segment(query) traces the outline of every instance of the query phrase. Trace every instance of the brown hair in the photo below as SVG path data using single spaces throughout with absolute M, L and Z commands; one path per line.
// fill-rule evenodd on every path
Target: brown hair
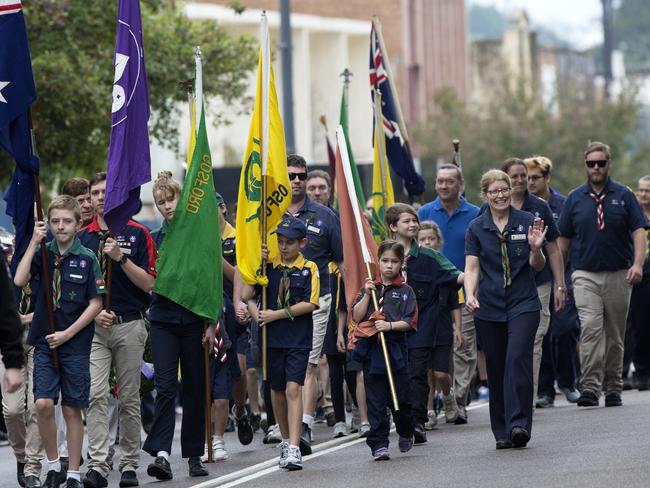
M 543 176 L 547 176 L 551 174 L 553 165 L 551 160 L 544 156 L 531 156 L 533 157 L 525 158 L 524 162 L 528 170 L 535 169 L 539 169 Z
M 520 165 L 522 166 L 527 170 L 526 164 L 524 162 L 521 158 L 511 157 L 505 160 L 501 165 L 501 169 L 504 173 L 508 173 L 509 169 L 513 166 L 516 165 Z
M 598 141 L 594 141 L 589 143 L 584 153 L 585 160 L 589 154 L 599 151 L 605 153 L 607 160 L 611 160 L 611 152 L 610 147 L 606 144 Z
M 439 243 L 439 247 L 442 247 L 444 240 L 440 228 L 436 222 L 432 221 L 423 221 L 420 223 L 420 227 L 419 231 L 428 230 L 432 230 L 437 239 Z
M 438 167 L 437 172 L 438 172 L 442 170 L 452 170 L 456 171 L 457 175 L 457 179 L 462 182 L 464 181 L 464 176 L 461 168 L 454 164 L 446 163 Z
M 295 154 L 291 154 L 287 156 L 287 167 L 295 167 L 304 168 L 306 172 L 308 169 L 306 161 L 302 156 Z
M 321 178 L 325 179 L 330 189 L 332 188 L 331 180 L 330 176 L 326 171 L 318 169 L 317 169 L 309 171 L 307 178 L 307 181 L 314 178 Z
M 107 177 L 107 173 L 105 172 L 97 172 L 89 181 L 89 189 L 92 189 L 93 186 L 103 181 L 106 181 Z
M 66 181 L 63 186 L 61 193 L 67 195 L 74 197 L 85 194 L 89 192 L 89 183 L 87 179 L 80 177 L 73 177 Z
M 500 181 L 506 182 L 509 188 L 511 188 L 511 182 L 510 178 L 506 172 L 501 170 L 495 169 L 491 169 L 482 175 L 480 183 L 481 191 L 481 197 L 485 200 L 487 190 L 490 185 L 495 182 Z
M 394 240 L 387 239 L 380 244 L 378 248 L 378 259 L 386 252 L 392 250 L 399 260 L 403 263 L 405 258 L 405 253 L 404 246 L 400 243 Z
M 153 184 L 152 193 L 155 199 L 157 192 L 161 191 L 167 194 L 171 194 L 173 198 L 180 196 L 181 190 L 181 186 L 177 181 L 173 179 L 171 171 L 163 171 L 159 172 Z
M 386 209 L 385 216 L 385 221 L 388 226 L 396 225 L 399 220 L 400 214 L 407 213 L 415 217 L 419 224 L 419 218 L 415 209 L 411 206 L 407 204 L 403 203 L 395 203 Z
M 73 212 L 75 217 L 77 221 L 81 221 L 81 210 L 79 205 L 76 199 L 69 195 L 61 195 L 54 198 L 47 208 L 47 216 L 49 221 L 50 215 L 52 210 L 68 210 Z

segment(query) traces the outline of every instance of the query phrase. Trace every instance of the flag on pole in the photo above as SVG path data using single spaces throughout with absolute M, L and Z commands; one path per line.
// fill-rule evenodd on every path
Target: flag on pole
M 411 200 L 416 195 L 424 194 L 425 186 L 423 179 L 416 171 L 409 145 L 408 136 L 394 85 L 390 65 L 381 34 L 378 20 L 374 17 L 370 37 L 370 75 L 371 95 L 374 101 L 375 90 L 380 90 L 382 94 L 382 102 L 383 126 L 385 137 L 385 146 L 388 159 L 390 165 L 397 175 L 403 178 L 406 190 Z
M 8 153 L 15 161 L 16 165 L 11 184 L 5 196 L 7 204 L 6 213 L 12 217 L 15 228 L 16 246 L 14 263 L 18 263 L 26 249 L 33 231 L 34 219 L 34 176 L 39 173 L 40 163 L 31 146 L 28 109 L 36 99 L 36 92 L 33 75 L 28 40 L 21 2 L 13 0 L 0 0 L 0 67 L 0 147 Z
M 109 229 L 117 234 L 138 210 L 140 205 L 140 186 L 151 180 L 151 163 L 148 128 L 149 110 L 148 90 L 143 47 L 142 25 L 139 0 L 119 0 L 118 7 L 116 42 L 114 57 L 115 72 L 113 90 L 112 123 L 107 165 L 106 196 L 104 206 L 104 216 Z
M 291 197 L 291 189 L 288 175 L 284 134 L 274 82 L 273 69 L 270 62 L 270 51 L 268 35 L 268 27 L 264 28 L 266 16 L 263 16 L 263 25 L 262 44 L 259 55 L 256 96 L 249 133 L 249 137 L 241 172 L 238 199 L 236 231 L 236 251 L 240 273 L 244 282 L 251 285 L 256 284 L 265 285 L 266 281 L 262 276 L 262 263 L 261 250 L 263 232 L 261 214 L 263 207 L 267 217 L 267 243 L 269 250 L 269 261 L 277 255 L 277 237 L 272 233 L 280 222 L 289 205 Z M 262 180 L 266 176 L 267 198 L 264 207 L 262 203 Z
M 187 172 L 177 207 L 160 250 L 160 257 L 156 264 L 158 272 L 154 291 L 211 322 L 218 322 L 221 313 L 223 289 L 221 240 L 213 179 L 211 155 L 207 138 L 204 115 L 202 111 L 194 154 Z
M 384 149 L 383 141 L 378 136 L 377 124 L 375 124 L 374 137 L 374 155 L 373 170 L 372 201 L 373 205 L 371 225 L 373 234 L 375 241 L 379 244 L 389 236 L 389 230 L 385 220 L 385 213 L 387 208 L 395 203 L 393 187 L 388 164 Z M 375 105 L 378 109 L 375 119 L 381 118 L 381 109 L 377 103 Z
M 349 127 L 347 86 L 344 81 L 344 86 L 342 94 L 340 112 L 340 121 L 339 123 L 344 133 L 348 158 L 348 163 L 350 166 L 354 183 L 356 195 L 363 209 L 365 207 L 366 199 L 363 192 L 363 188 L 356 164 L 354 159 L 349 140 Z
M 346 236 L 343 240 L 344 270 L 347 303 L 349 307 L 353 305 L 357 294 L 363 286 L 368 275 L 366 265 L 370 263 L 373 276 L 377 269 L 376 265 L 377 247 L 371 230 L 365 218 L 356 192 L 347 149 L 347 143 L 342 125 L 337 128 L 336 171 L 339 176 L 336 181 L 338 195 L 341 235 Z

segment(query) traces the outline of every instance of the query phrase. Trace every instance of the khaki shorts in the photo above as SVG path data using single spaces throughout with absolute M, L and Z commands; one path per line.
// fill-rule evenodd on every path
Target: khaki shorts
M 331 294 L 327 294 L 319 298 L 319 308 L 313 312 L 313 331 L 312 348 L 309 357 L 309 363 L 316 365 L 318 364 L 322 350 L 329 320 L 330 310 L 332 298 Z

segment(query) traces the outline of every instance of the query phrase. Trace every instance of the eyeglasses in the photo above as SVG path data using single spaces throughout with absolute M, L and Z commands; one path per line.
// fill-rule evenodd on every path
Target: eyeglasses
M 305 181 L 307 178 L 307 173 L 288 173 L 289 179 L 291 180 L 295 180 L 293 179 L 297 178 L 301 181 Z
M 528 181 L 537 181 L 545 177 L 542 175 L 529 175 L 528 177 Z
M 501 188 L 503 189 L 491 190 L 485 191 L 488 196 L 493 198 L 498 196 L 500 194 L 504 196 L 508 196 L 511 192 L 511 188 Z
M 586 160 L 585 163 L 588 168 L 593 168 L 597 165 L 600 168 L 605 168 L 609 161 L 607 160 Z

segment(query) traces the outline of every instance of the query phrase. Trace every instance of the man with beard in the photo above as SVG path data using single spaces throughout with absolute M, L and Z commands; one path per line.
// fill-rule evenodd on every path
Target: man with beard
M 591 142 L 584 153 L 587 181 L 569 194 L 559 221 L 561 251 L 566 255 L 573 240 L 581 251 L 573 257 L 574 272 L 572 278 L 576 302 L 582 327 L 580 345 L 580 360 L 582 372 L 581 395 L 577 403 L 581 407 L 598 406 L 600 392 L 605 389 L 605 407 L 621 406 L 622 376 L 625 328 L 632 287 L 642 280 L 646 241 L 645 234 L 646 220 L 635 195 L 625 186 L 609 178 L 609 170 L 612 164 L 609 146 L 601 142 Z

